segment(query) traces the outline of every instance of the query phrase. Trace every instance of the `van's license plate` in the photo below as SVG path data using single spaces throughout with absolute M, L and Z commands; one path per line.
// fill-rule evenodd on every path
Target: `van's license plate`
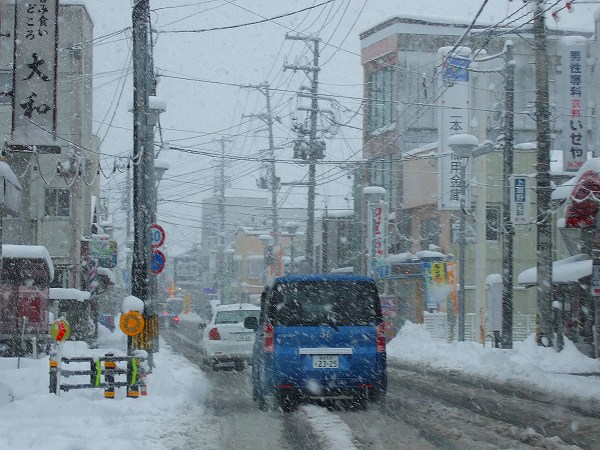
M 339 368 L 339 359 L 338 355 L 313 355 L 313 368 L 325 369 L 328 368 Z

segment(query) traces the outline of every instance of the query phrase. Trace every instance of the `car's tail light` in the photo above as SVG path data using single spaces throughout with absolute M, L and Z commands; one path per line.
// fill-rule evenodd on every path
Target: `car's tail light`
M 219 333 L 218 328 L 214 327 L 209 331 L 208 336 L 209 340 L 221 340 L 220 334 Z
M 180 318 L 177 316 L 176 316 L 173 318 L 174 322 L 179 323 Z
M 163 313 L 163 315 L 168 315 L 168 311 L 164 310 Z
M 384 325 L 385 324 L 381 323 L 376 327 L 376 340 L 377 352 L 385 352 L 386 350 L 386 341 L 384 329 Z
M 264 333 L 264 339 L 263 343 L 264 351 L 270 353 L 274 352 L 274 328 L 272 324 L 268 323 L 265 324 Z

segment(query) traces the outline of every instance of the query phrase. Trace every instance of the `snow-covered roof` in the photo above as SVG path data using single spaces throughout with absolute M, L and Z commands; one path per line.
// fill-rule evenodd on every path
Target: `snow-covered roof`
M 9 258 L 32 259 L 41 259 L 46 262 L 50 275 L 50 279 L 53 279 L 54 275 L 54 267 L 48 251 L 44 246 L 25 245 L 2 244 L 2 258 Z
M 412 253 L 410 252 L 403 252 L 405 253 L 395 254 L 391 254 L 386 257 L 385 260 L 386 263 L 402 263 L 414 261 L 419 259 Z
M 235 304 L 230 304 L 220 305 L 215 308 L 216 311 L 222 311 L 243 310 L 260 310 L 260 307 L 251 304 L 245 303 L 237 303 Z
M 563 200 L 569 198 L 573 190 L 577 183 L 577 177 L 573 177 L 560 185 L 553 190 L 551 196 L 551 200 Z
M 49 288 L 49 298 L 52 300 L 77 300 L 82 302 L 88 300 L 91 296 L 90 292 L 80 290 L 72 288 Z
M 15 185 L 21 190 L 21 186 L 16 175 L 9 165 L 5 162 L 4 161 L 0 161 L 0 176 L 5 178 L 6 180 Z
M 338 218 L 353 217 L 355 213 L 354 210 L 328 210 L 326 214 L 326 217 L 333 218 Z
M 428 250 L 422 250 L 418 252 L 417 251 L 416 256 L 419 258 L 444 258 L 447 256 L 446 255 L 440 252 Z
M 116 284 L 116 277 L 115 275 L 110 269 L 102 267 L 97 268 L 97 274 L 105 276 L 109 279 L 112 284 Z
M 553 262 L 552 269 L 553 274 L 552 279 L 554 283 L 564 283 L 573 282 L 592 274 L 592 261 L 587 254 L 579 254 L 564 259 Z M 518 283 L 523 284 L 537 284 L 537 267 L 532 267 L 520 273 L 518 277 Z

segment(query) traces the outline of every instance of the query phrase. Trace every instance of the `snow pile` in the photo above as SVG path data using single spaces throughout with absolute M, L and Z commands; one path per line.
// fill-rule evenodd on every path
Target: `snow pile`
M 455 370 L 471 375 L 478 376 L 501 382 L 514 382 L 551 392 L 559 392 L 567 396 L 578 397 L 587 400 L 594 398 L 600 400 L 600 377 L 583 377 L 569 374 L 600 372 L 600 361 L 589 358 L 579 352 L 573 343 L 566 339 L 564 351 L 557 352 L 553 349 L 538 346 L 533 335 L 522 342 L 514 342 L 514 349 L 499 349 L 469 341 L 449 343 L 432 338 L 423 325 L 406 322 L 397 335 L 387 346 L 388 356 L 393 364 L 394 360 L 442 369 Z M 581 388 L 585 382 L 585 389 Z
M 147 377 L 148 395 L 135 399 L 125 398 L 125 388 L 117 388 L 115 400 L 104 399 L 102 388 L 86 389 L 63 392 L 58 396 L 49 393 L 48 357 L 38 360 L 21 358 L 21 368 L 17 369 L 17 358 L 0 358 L 0 378 L 4 384 L 0 383 L 0 448 L 35 449 L 43 447 L 53 449 L 84 448 L 90 450 L 121 449 L 216 448 L 221 448 L 218 427 L 211 418 L 204 415 L 204 403 L 208 384 L 204 374 L 195 366 L 177 354 L 162 340 L 160 351 L 154 355 L 156 368 Z M 116 343 L 120 346 L 116 348 L 89 349 L 83 342 L 64 342 L 62 352 L 64 356 L 98 356 L 107 353 L 124 354 L 124 335 L 117 329 L 113 334 L 100 325 L 100 345 Z M 5 391 L 14 391 L 14 401 L 5 405 Z M 75 364 L 70 364 L 64 368 L 76 369 Z
M 138 298 L 134 296 L 130 295 L 123 299 L 122 308 L 122 312 L 124 313 L 132 311 L 136 311 L 142 313 L 143 313 L 144 309 L 144 302 Z
M 337 416 L 320 407 L 310 405 L 304 406 L 298 409 L 298 419 L 306 421 L 308 425 L 320 439 L 323 439 L 322 445 L 324 449 L 331 450 L 348 450 L 357 449 L 352 438 L 352 433 L 348 425 Z

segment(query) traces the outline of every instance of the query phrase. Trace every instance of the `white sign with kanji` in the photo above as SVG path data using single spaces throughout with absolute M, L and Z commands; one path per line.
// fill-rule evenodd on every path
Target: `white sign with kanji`
M 468 134 L 470 130 L 470 116 L 469 112 L 470 104 L 470 78 L 469 74 L 470 56 L 470 49 L 463 47 L 456 49 L 452 55 L 448 53 L 452 48 L 447 47 L 437 50 L 440 57 L 440 64 L 438 84 L 439 98 L 437 107 L 438 111 L 438 152 L 445 155 L 438 158 L 438 209 L 443 210 L 460 210 L 461 173 L 461 159 L 450 153 L 451 149 L 448 145 L 448 136 L 455 134 Z M 470 203 L 470 194 L 467 183 L 466 204 L 468 209 Z M 465 181 L 469 179 L 470 175 L 469 165 L 467 165 Z

